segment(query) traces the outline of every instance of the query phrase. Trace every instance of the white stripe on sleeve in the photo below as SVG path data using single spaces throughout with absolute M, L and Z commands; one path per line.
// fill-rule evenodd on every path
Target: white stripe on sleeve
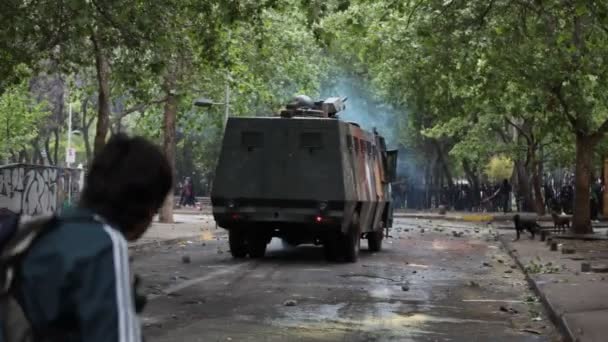
M 119 337 L 119 342 L 141 342 L 141 337 L 139 323 L 137 316 L 134 309 L 134 302 L 132 296 L 132 288 L 130 280 L 130 276 L 128 256 L 128 247 L 125 239 L 122 234 L 108 225 L 104 223 L 104 229 L 109 236 L 112 242 L 114 271 L 116 284 L 116 296 L 118 316 L 119 321 L 118 323 L 119 329 L 118 333 Z

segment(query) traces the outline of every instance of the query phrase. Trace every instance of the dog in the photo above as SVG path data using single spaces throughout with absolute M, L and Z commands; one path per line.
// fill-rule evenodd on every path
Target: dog
M 526 230 L 531 234 L 531 239 L 534 239 L 536 232 L 540 230 L 540 226 L 535 219 L 525 218 L 520 217 L 517 213 L 513 218 L 514 223 L 517 235 L 516 241 L 520 239 L 520 233 Z
M 557 232 L 563 231 L 565 233 L 568 227 L 569 230 L 570 226 L 570 218 L 566 216 L 562 216 L 557 214 L 557 212 L 552 212 L 552 216 L 554 224 L 554 231 Z

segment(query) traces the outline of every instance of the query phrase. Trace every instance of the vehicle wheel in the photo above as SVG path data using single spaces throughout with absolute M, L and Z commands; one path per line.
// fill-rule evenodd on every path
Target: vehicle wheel
M 353 218 L 353 222 L 350 227 L 348 232 L 344 235 L 341 236 L 342 240 L 343 254 L 346 262 L 352 263 L 357 262 L 359 254 L 360 246 L 361 236 L 358 223 L 358 215 L 354 214 L 357 215 Z
M 243 233 L 239 230 L 231 229 L 229 232 L 229 244 L 231 255 L 235 258 L 242 258 L 246 257 L 247 253 L 247 247 L 245 237 Z
M 247 245 L 248 249 L 249 256 L 252 258 L 263 258 L 265 255 L 266 250 L 267 246 L 267 242 L 265 238 L 257 237 L 253 237 L 251 238 L 250 238 Z
M 371 232 L 367 234 L 368 245 L 368 249 L 372 252 L 379 252 L 382 248 L 383 235 L 383 231 L 382 230 L 374 232 Z

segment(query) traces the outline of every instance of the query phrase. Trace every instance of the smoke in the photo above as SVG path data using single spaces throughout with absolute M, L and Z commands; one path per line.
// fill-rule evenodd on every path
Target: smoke
M 344 121 L 357 123 L 363 128 L 370 131 L 376 128 L 379 134 L 385 138 L 388 149 L 399 149 L 397 168 L 397 174 L 399 178 L 406 178 L 411 182 L 420 183 L 425 175 L 413 156 L 412 150 L 403 145 L 399 140 L 402 123 L 406 121 L 408 113 L 407 109 L 396 108 L 376 97 L 372 93 L 366 86 L 366 81 L 350 76 L 343 76 L 331 86 L 322 91 L 323 98 L 333 96 L 348 97 L 346 104 L 346 110 L 339 114 L 339 118 Z
M 397 115 L 406 115 L 402 112 L 400 113 L 391 106 L 374 97 L 372 93 L 365 87 L 364 81 L 358 80 L 353 78 L 343 77 L 333 85 L 322 92 L 323 98 L 335 96 L 344 97 L 348 97 L 346 104 L 346 110 L 338 114 L 339 118 L 344 121 L 357 123 L 365 130 L 371 131 L 375 128 L 381 136 L 385 138 L 388 148 L 392 149 L 396 149 L 399 144 L 398 137 L 399 133 L 398 128 L 399 127 Z

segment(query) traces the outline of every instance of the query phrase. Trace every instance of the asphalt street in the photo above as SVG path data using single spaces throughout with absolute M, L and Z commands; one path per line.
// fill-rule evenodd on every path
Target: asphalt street
M 381 253 L 369 253 L 363 240 L 360 260 L 357 264 L 331 263 L 324 261 L 322 248 L 310 245 L 294 247 L 284 246 L 280 240 L 273 240 L 266 258 L 259 260 L 233 260 L 229 253 L 226 233 L 221 229 L 202 232 L 201 238 L 180 244 L 141 251 L 134 256 L 134 271 L 144 279 L 144 289 L 150 298 L 142 319 L 146 341 L 561 341 L 538 300 L 529 289 L 524 277 L 496 239 L 496 232 L 490 225 L 413 219 L 398 219 Z

